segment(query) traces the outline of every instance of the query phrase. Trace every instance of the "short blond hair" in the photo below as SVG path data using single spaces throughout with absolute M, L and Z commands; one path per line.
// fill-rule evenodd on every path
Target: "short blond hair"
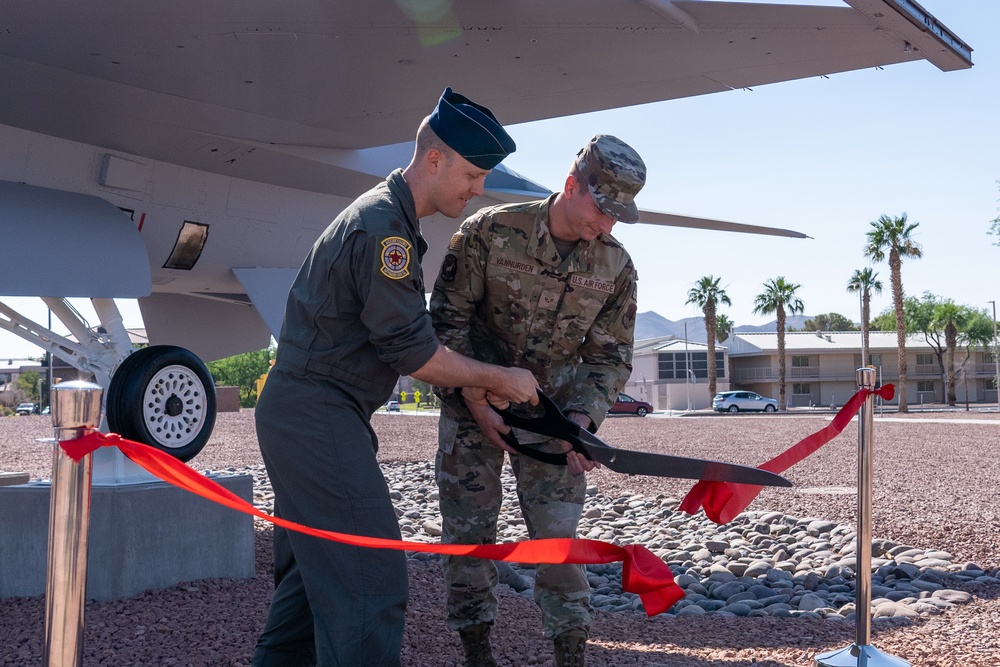
M 424 155 L 432 149 L 438 150 L 443 155 L 449 164 L 453 158 L 457 153 L 450 147 L 434 132 L 429 123 L 429 116 L 424 118 L 418 128 L 416 136 L 414 154 L 414 160 Z

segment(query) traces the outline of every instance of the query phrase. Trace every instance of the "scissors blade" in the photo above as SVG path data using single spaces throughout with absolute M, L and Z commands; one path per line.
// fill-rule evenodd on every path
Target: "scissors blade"
M 716 461 L 690 458 L 610 447 L 594 435 L 582 429 L 577 437 L 592 458 L 611 470 L 625 474 L 654 476 L 738 483 L 765 486 L 791 487 L 793 483 L 784 477 L 768 471 L 753 467 Z

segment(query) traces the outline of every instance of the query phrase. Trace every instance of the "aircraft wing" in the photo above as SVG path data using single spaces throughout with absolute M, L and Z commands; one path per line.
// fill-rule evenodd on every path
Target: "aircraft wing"
M 505 0 L 501 2 L 421 2 L 413 0 L 303 0 L 292 2 L 241 0 L 149 2 L 9 0 L 0 25 L 0 181 L 99 197 L 128 213 L 136 233 L 103 237 L 110 255 L 132 256 L 135 237 L 143 242 L 151 272 L 128 289 L 153 294 L 140 300 L 151 343 L 180 342 L 207 359 L 263 346 L 283 305 L 276 284 L 285 283 L 319 233 L 352 199 L 409 160 L 415 128 L 447 85 L 489 106 L 505 124 L 510 124 L 743 88 L 787 80 L 923 59 L 946 71 L 971 67 L 971 49 L 912 0 L 848 0 L 841 8 L 689 0 Z M 502 168 L 493 174 L 479 205 L 545 196 L 546 189 Z M 67 294 L 87 289 L 92 259 L 80 252 L 79 266 L 63 265 L 36 293 L 51 293 L 53 281 L 64 280 Z M 653 223 L 760 233 L 763 229 L 652 212 L 643 219 Z M 454 229 L 456 221 L 432 219 L 425 224 L 431 246 Z M 79 239 L 80 226 L 68 215 L 45 232 Z M 0 222 L 11 231 L 21 222 L 0 203 Z M 192 250 L 178 245 L 191 237 L 202 242 Z M 18 294 L 31 294 L 32 285 L 18 284 Z M 120 225 L 109 212 L 106 227 Z
M 800 232 L 785 229 L 730 222 L 689 216 L 678 214 L 641 210 L 639 223 L 717 231 L 766 235 L 794 238 L 812 238 Z
M 492 108 L 503 122 L 510 124 L 723 91 L 925 58 L 944 70 L 971 66 L 971 50 L 930 16 L 915 17 L 911 0 L 850 0 L 851 6 L 833 7 L 666 0 L 505 0 L 499 3 L 318 0 L 285 3 L 239 0 L 150 3 L 107 0 L 90 2 L 14 0 L 6 2 L 0 42 L 0 123 L 213 173 L 352 198 L 372 181 L 343 164 L 357 151 L 411 140 L 417 125 L 447 84 Z M 317 160 L 324 150 L 341 153 L 330 161 Z

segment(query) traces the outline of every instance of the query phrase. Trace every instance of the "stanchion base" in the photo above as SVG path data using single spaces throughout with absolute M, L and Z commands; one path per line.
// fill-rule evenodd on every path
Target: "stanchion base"
M 853 644 L 847 647 L 816 656 L 816 667 L 911 667 L 911 663 L 896 657 L 883 653 L 871 645 L 860 646 Z

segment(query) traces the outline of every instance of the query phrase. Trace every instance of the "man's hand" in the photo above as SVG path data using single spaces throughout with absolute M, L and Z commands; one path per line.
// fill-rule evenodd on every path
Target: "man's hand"
M 575 475 L 579 475 L 585 472 L 601 467 L 599 463 L 590 459 L 573 449 L 572 444 L 566 441 L 560 441 L 563 451 L 566 455 L 567 459 L 567 466 L 570 472 Z M 566 417 L 578 424 L 583 429 L 588 429 L 591 424 L 590 418 L 586 414 L 571 411 L 566 414 Z
M 503 418 L 491 408 L 487 395 L 489 392 L 481 388 L 467 388 L 462 388 L 462 395 L 469 410 L 483 434 L 493 444 L 512 454 L 518 453 L 503 441 L 500 435 L 510 432 L 510 427 L 504 423 Z M 499 409 L 504 409 L 510 404 L 504 401 L 502 406 L 498 400 L 492 399 Z
M 517 403 L 529 403 L 536 406 L 538 402 L 537 393 L 539 386 L 533 374 L 528 370 L 516 368 L 503 368 L 500 383 L 495 386 L 489 387 L 489 393 L 502 400 Z M 493 403 L 499 407 L 503 407 L 495 399 Z

